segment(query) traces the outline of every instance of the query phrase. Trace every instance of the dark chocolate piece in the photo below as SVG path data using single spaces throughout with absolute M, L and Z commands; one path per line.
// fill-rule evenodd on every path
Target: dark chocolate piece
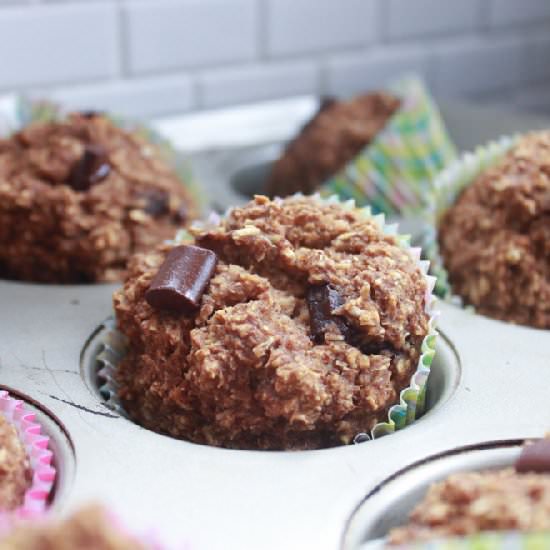
M 328 284 L 323 285 L 313 286 L 308 289 L 306 298 L 310 316 L 310 327 L 313 340 L 318 344 L 324 343 L 324 335 L 329 324 L 334 323 L 346 340 L 350 337 L 350 329 L 346 322 L 343 318 L 333 314 L 332 311 L 344 304 L 344 299 L 335 288 Z
M 335 97 L 331 96 L 321 96 L 320 101 L 318 109 L 318 113 L 324 111 L 337 103 L 337 99 Z
M 324 335 L 330 323 L 334 323 L 344 338 L 346 343 L 357 348 L 365 355 L 375 355 L 379 354 L 383 351 L 390 351 L 397 353 L 389 343 L 384 341 L 378 342 L 365 340 L 364 336 L 342 316 L 334 315 L 332 312 L 344 303 L 344 299 L 335 288 L 328 284 L 310 287 L 308 290 L 306 298 L 310 315 L 310 327 L 313 341 L 318 344 L 325 343 Z
M 86 145 L 81 158 L 72 166 L 67 183 L 76 191 L 85 191 L 108 176 L 111 169 L 107 155 L 103 147 L 96 145 Z
M 190 245 L 183 245 L 174 248 L 169 252 L 159 269 L 145 295 L 146 300 L 153 308 L 183 313 L 199 306 L 201 298 L 215 270 L 217 262 L 217 257 L 215 253 L 206 249 Z
M 167 192 L 160 190 L 148 190 L 141 194 L 145 201 L 145 205 L 143 209 L 145 212 L 154 218 L 167 214 L 169 211 L 169 195 Z
M 529 444 L 525 445 L 518 459 L 515 464 L 515 470 L 519 473 L 535 472 L 540 473 L 550 473 L 550 439 L 541 439 Z
M 188 209 L 186 204 L 182 203 L 175 214 L 174 217 L 176 223 L 183 224 L 187 221 L 188 217 Z
M 87 119 L 91 119 L 100 116 L 101 116 L 105 113 L 103 111 L 93 110 L 89 109 L 91 110 L 83 110 L 78 112 L 78 114 L 82 117 Z
M 353 439 L 353 443 L 356 444 L 360 444 L 371 440 L 371 436 L 365 432 L 361 432 L 356 435 Z

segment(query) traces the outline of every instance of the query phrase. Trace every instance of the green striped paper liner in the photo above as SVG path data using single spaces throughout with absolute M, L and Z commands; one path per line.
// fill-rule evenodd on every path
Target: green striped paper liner
M 424 542 L 413 543 L 404 545 L 394 546 L 386 546 L 386 549 L 403 550 L 550 550 L 550 532 L 488 531 L 462 537 L 453 537 Z
M 418 214 L 427 208 L 433 194 L 433 181 L 437 174 L 456 158 L 456 149 L 446 129 L 438 108 L 422 81 L 417 77 L 407 77 L 390 86 L 389 91 L 401 98 L 402 104 L 381 132 L 349 163 L 321 187 L 322 196 L 338 195 L 342 200 L 353 199 L 359 207 L 369 205 L 374 212 L 382 212 L 389 216 Z
M 499 162 L 518 140 L 518 136 L 504 136 L 499 139 L 477 148 L 472 152 L 465 153 L 440 174 L 434 181 L 434 194 L 427 215 L 429 224 L 421 238 L 421 246 L 426 258 L 430 261 L 431 267 L 430 273 L 437 278 L 435 293 L 439 296 L 455 302 L 461 304 L 461 299 L 453 295 L 448 274 L 439 250 L 437 228 L 445 211 L 453 204 L 462 191 L 484 171 Z
M 132 133 L 153 144 L 158 148 L 166 163 L 171 167 L 189 192 L 199 213 L 204 213 L 207 208 L 207 200 L 200 186 L 193 176 L 190 165 L 184 156 L 173 148 L 170 142 L 146 124 L 109 113 L 104 113 L 112 122 L 122 129 Z M 51 101 L 30 99 L 24 96 L 14 95 L 0 98 L 0 128 L 0 137 L 16 131 L 33 122 L 45 122 L 63 119 L 69 112 L 60 105 Z
M 399 402 L 389 408 L 387 421 L 377 423 L 369 434 L 363 433 L 356 436 L 356 443 L 369 439 L 373 439 L 388 435 L 409 425 L 417 419 L 425 412 L 427 383 L 435 353 L 437 336 L 436 321 L 439 314 L 437 307 L 437 299 L 432 293 L 435 283 L 435 278 L 428 274 L 429 262 L 421 259 L 421 248 L 410 246 L 410 236 L 397 234 L 397 224 L 386 224 L 384 214 L 374 215 L 369 207 L 360 208 L 364 217 L 374 219 L 384 234 L 394 236 L 400 248 L 407 249 L 426 279 L 425 310 L 429 317 L 428 332 L 421 345 L 421 353 L 416 369 L 411 378 L 409 386 L 401 391 Z M 116 371 L 117 365 L 127 352 L 127 340 L 117 329 L 115 321 L 111 318 L 103 323 L 102 332 L 102 343 L 95 358 L 95 365 L 91 365 L 100 383 L 99 391 L 107 406 L 123 416 L 127 416 L 117 395 Z M 343 202 L 336 195 L 325 199 L 317 194 L 309 197 L 323 204 L 340 204 L 348 210 L 357 208 L 353 200 Z M 171 242 L 174 245 L 191 242 L 193 237 L 185 230 L 181 230 Z M 207 220 L 194 222 L 195 226 L 206 227 L 217 224 L 220 219 L 220 215 L 214 214 Z M 273 200 L 280 202 L 284 199 L 277 198 Z M 224 215 L 228 215 L 229 209 Z

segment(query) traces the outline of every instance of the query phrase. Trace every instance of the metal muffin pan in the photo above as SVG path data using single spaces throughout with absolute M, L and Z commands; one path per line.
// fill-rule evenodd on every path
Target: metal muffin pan
M 429 457 L 396 473 L 373 489 L 352 515 L 345 533 L 342 546 L 343 550 L 373 550 L 383 547 L 383 539 L 392 528 L 405 524 L 409 514 L 415 506 L 425 495 L 430 485 L 458 472 L 479 471 L 511 467 L 519 455 L 523 440 L 493 442 L 460 448 L 438 455 Z
M 486 441 L 540 436 L 550 427 L 550 409 L 545 389 L 550 386 L 550 332 L 521 327 L 491 320 L 448 304 L 440 303 L 440 338 L 428 395 L 431 408 L 417 423 L 391 436 L 357 445 L 307 452 L 234 451 L 197 445 L 147 431 L 103 406 L 88 370 L 93 367 L 93 337 L 101 323 L 112 314 L 111 295 L 117 285 L 49 286 L 0 281 L 0 386 L 26 396 L 48 415 L 47 431 L 54 435 L 60 479 L 52 509 L 60 514 L 88 500 L 100 500 L 113 508 L 137 532 L 150 527 L 158 531 L 167 543 L 178 546 L 188 541 L 194 549 L 340 549 L 346 528 L 360 501 L 384 480 L 411 463 L 454 448 Z M 222 209 L 232 204 L 232 194 L 224 195 L 221 187 L 216 196 Z M 165 120 L 163 129 L 177 142 Z M 478 113 L 469 118 L 474 124 Z

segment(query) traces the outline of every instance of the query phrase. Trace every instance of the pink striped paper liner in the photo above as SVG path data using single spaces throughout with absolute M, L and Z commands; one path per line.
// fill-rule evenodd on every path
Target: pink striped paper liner
M 6 390 L 0 390 L 0 412 L 16 429 L 20 438 L 26 449 L 33 475 L 31 485 L 26 491 L 23 504 L 16 511 L 4 512 L 0 511 L 0 521 L 11 515 L 22 518 L 32 518 L 40 515 L 44 512 L 55 481 L 56 471 L 52 464 L 53 453 L 49 448 L 49 437 L 43 434 L 41 425 L 37 422 L 35 413 L 26 410 L 23 401 L 12 398 Z

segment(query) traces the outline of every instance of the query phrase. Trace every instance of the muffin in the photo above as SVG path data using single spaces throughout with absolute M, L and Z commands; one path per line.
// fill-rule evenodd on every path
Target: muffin
M 134 252 L 146 250 L 174 234 L 176 228 L 197 215 L 197 209 L 189 191 L 166 164 L 160 150 L 137 135 L 123 130 L 99 113 L 73 113 L 64 120 L 32 123 L 7 139 L 0 140 L 0 278 L 49 283 L 83 283 L 116 281 L 120 279 L 128 258 Z
M 24 446 L 14 426 L 0 413 L 0 515 L 4 512 L 9 512 L 17 509 L 23 504 L 26 491 L 31 486 L 32 478 L 32 472 L 28 457 Z
M 550 328 L 550 131 L 530 133 L 519 139 L 503 158 L 492 166 L 482 171 L 461 193 L 440 219 L 438 237 L 440 253 L 453 291 L 482 314 L 505 321 L 546 329 Z
M 385 92 L 375 92 L 355 97 L 348 101 L 329 99 L 322 102 L 319 110 L 313 118 L 302 128 L 300 132 L 287 146 L 281 157 L 274 164 L 266 185 L 266 193 L 271 196 L 285 196 L 300 192 L 307 194 L 314 192 L 322 183 L 341 169 L 359 153 L 383 128 L 400 105 L 399 99 Z
M 75 549 L 86 550 L 145 550 L 154 546 L 138 541 L 122 531 L 102 508 L 96 505 L 89 505 L 79 510 L 66 519 L 34 524 L 22 524 L 0 539 L 0 550 L 71 550 Z
M 448 478 L 431 486 L 422 501 L 418 503 L 410 515 L 408 524 L 394 529 L 389 533 L 389 542 L 393 545 L 457 536 L 466 536 L 485 531 L 550 531 L 550 440 L 544 439 L 526 445 L 514 467 L 476 472 L 466 472 L 454 474 Z
M 356 434 L 367 431 L 384 418 L 415 371 L 429 327 L 427 281 L 410 252 L 399 245 L 396 237 L 383 234 L 377 222 L 361 210 L 311 197 L 294 197 L 283 200 L 258 196 L 247 205 L 232 210 L 217 225 L 191 227 L 192 236 L 185 245 L 164 245 L 132 259 L 124 286 L 113 295 L 118 328 L 128 339 L 128 352 L 117 368 L 118 395 L 128 415 L 146 428 L 202 444 L 245 449 L 311 449 L 350 443 Z

